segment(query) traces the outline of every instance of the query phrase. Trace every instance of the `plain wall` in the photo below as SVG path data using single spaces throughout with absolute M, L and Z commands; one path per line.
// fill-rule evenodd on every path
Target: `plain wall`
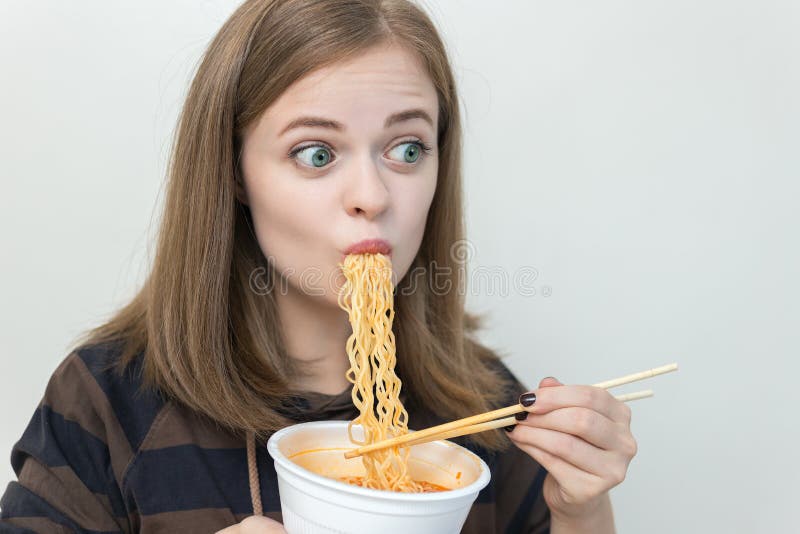
M 654 388 L 656 397 L 634 403 L 633 429 L 640 448 L 624 483 L 612 491 L 620 533 L 725 532 L 786 532 L 792 527 L 800 477 L 794 454 L 800 434 L 797 415 L 800 344 L 800 247 L 798 243 L 800 185 L 800 6 L 794 1 L 633 1 L 585 2 L 427 0 L 426 4 L 448 43 L 462 94 L 465 117 L 465 172 L 472 273 L 476 275 L 468 300 L 472 310 L 489 313 L 484 340 L 506 355 L 509 366 L 531 387 L 550 374 L 568 383 L 590 383 L 676 361 L 682 370 L 620 391 Z M 206 44 L 239 2 L 6 0 L 0 3 L 0 211 L 1 245 L 0 492 L 14 476 L 8 458 L 74 335 L 97 323 L 132 296 L 146 271 L 173 129 L 189 81 Z

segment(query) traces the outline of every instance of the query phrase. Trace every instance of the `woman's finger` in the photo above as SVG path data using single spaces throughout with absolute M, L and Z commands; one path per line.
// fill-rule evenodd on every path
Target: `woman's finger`
M 581 385 L 566 385 L 562 386 L 544 387 L 520 396 L 520 402 L 528 412 L 542 414 L 561 408 L 570 407 L 580 407 L 592 409 L 602 414 L 613 421 L 625 423 L 630 422 L 630 409 L 623 403 L 614 398 L 608 391 L 597 387 Z M 531 392 L 535 401 L 531 404 Z
M 562 459 L 580 470 L 602 478 L 609 478 L 609 474 L 617 463 L 621 463 L 616 457 L 615 453 L 598 448 L 576 436 L 558 431 L 522 425 L 517 425 L 509 436 L 515 443 L 534 446 Z
M 541 380 L 539 384 L 539 388 L 547 387 L 560 386 L 564 384 L 554 377 L 550 376 L 551 377 L 546 377 Z
M 517 446 L 540 464 L 554 479 L 571 504 L 580 504 L 588 501 L 607 490 L 607 484 L 602 478 L 579 469 L 555 455 L 536 446 L 525 443 L 517 443 Z
M 544 414 L 524 413 L 527 417 L 518 424 L 557 431 L 580 437 L 585 441 L 601 449 L 610 450 L 620 445 L 618 424 L 596 411 L 587 408 L 570 406 L 552 411 Z

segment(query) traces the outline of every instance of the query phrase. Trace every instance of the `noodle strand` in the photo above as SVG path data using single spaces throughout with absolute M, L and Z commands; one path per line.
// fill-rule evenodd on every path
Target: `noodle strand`
M 360 414 L 348 424 L 348 435 L 353 444 L 364 445 L 408 433 L 408 415 L 399 397 L 402 383 L 395 372 L 396 356 L 395 338 L 392 329 L 394 310 L 391 260 L 382 253 L 348 254 L 340 266 L 347 279 L 338 297 L 339 306 L 346 311 L 353 331 L 345 344 L 351 368 L 346 373 L 347 380 L 353 384 L 351 397 Z M 367 488 L 409 492 L 430 491 L 430 485 L 412 480 L 408 472 L 409 446 L 400 446 L 364 454 L 362 459 L 367 474 L 358 483 Z M 362 425 L 364 440 L 354 439 L 353 425 Z

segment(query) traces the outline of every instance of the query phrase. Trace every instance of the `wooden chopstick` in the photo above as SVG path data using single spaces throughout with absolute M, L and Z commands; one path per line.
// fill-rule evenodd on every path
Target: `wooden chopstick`
M 651 390 L 644 390 L 642 391 L 625 394 L 615 396 L 616 399 L 622 402 L 627 402 L 647 398 L 654 396 L 654 392 Z
M 436 441 L 485 431 L 514 425 L 519 423 L 515 416 L 505 418 L 459 428 L 450 431 L 435 435 L 412 440 L 406 443 L 407 446 L 417 445 L 431 441 Z M 625 402 L 637 400 L 654 396 L 653 390 L 644 390 L 642 391 L 615 396 L 616 399 Z
M 608 389 L 622 385 L 645 379 L 677 370 L 678 366 L 677 363 L 670 364 L 633 374 L 628 375 L 618 378 L 594 384 L 594 387 Z
M 473 433 L 506 426 L 517 423 L 515 419 L 507 417 L 526 410 L 520 403 L 507 407 L 479 414 L 403 435 L 359 447 L 346 452 L 345 458 L 350 459 L 372 451 L 413 442 L 417 444 L 425 442 L 426 438 L 437 435 L 436 440 L 441 439 L 440 434 L 444 434 L 469 427 L 470 431 L 460 434 L 447 434 L 451 437 Z M 673 371 L 678 369 L 677 363 L 671 364 L 628 375 L 596 384 L 593 386 L 607 389 L 630 383 Z M 498 426 L 478 426 L 490 422 Z M 503 418 L 504 424 L 492 420 Z M 639 392 L 631 395 L 637 395 L 644 392 Z
M 519 404 L 511 406 L 457 420 L 447 423 L 411 433 L 377 442 L 348 451 L 344 454 L 346 459 L 354 458 L 368 452 L 406 443 L 410 441 L 415 441 L 430 436 L 434 436 L 440 433 L 460 428 L 466 425 L 470 425 L 487 421 L 515 414 L 524 411 L 524 407 Z

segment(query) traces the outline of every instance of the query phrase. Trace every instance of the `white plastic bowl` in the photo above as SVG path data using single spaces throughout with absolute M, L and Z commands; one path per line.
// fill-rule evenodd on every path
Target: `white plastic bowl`
M 485 462 L 469 450 L 448 441 L 437 441 L 411 447 L 408 467 L 412 478 L 452 488 L 446 492 L 408 493 L 370 489 L 342 482 L 328 477 L 351 476 L 364 476 L 362 458 L 344 459 L 344 452 L 354 447 L 347 435 L 348 421 L 320 421 L 293 425 L 277 432 L 268 440 L 267 449 L 275 462 L 284 526 L 289 534 L 447 534 L 459 532 L 479 491 L 490 481 L 490 471 Z M 362 427 L 354 425 L 354 437 L 363 439 Z

